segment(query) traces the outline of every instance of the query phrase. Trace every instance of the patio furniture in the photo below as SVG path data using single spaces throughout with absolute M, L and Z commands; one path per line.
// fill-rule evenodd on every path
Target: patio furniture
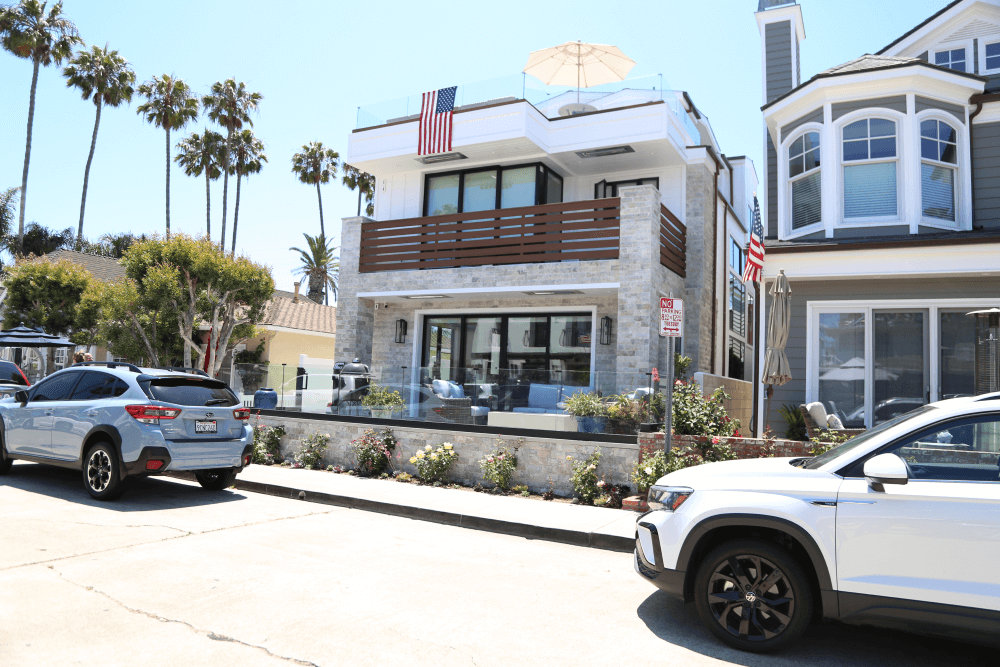
M 516 413 L 541 414 L 564 414 L 564 401 L 576 393 L 594 391 L 593 387 L 559 385 L 551 384 L 533 384 L 528 387 L 527 406 L 514 407 L 512 411 Z
M 810 439 L 817 437 L 823 433 L 829 431 L 841 435 L 847 435 L 853 437 L 866 431 L 864 428 L 856 429 L 849 429 L 845 428 L 839 429 L 831 429 L 826 425 L 820 426 L 805 404 L 801 404 L 799 408 L 804 420 L 806 426 L 807 434 Z M 822 415 L 826 416 L 825 407 L 821 404 L 817 405 L 823 410 Z M 811 407 L 817 404 L 810 404 Z
M 545 413 L 523 413 L 492 411 L 487 418 L 487 425 L 505 428 L 519 428 L 563 432 L 574 432 L 578 431 L 576 418 L 568 414 Z

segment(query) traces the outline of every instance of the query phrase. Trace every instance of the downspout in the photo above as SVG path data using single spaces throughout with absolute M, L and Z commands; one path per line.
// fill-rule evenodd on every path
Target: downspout
M 974 145 L 973 138 L 973 119 L 982 111 L 984 102 L 993 95 L 978 94 L 970 97 L 969 104 L 976 104 L 976 108 L 969 116 L 968 126 L 969 136 L 970 158 L 970 169 L 972 165 Z M 971 202 L 972 226 L 975 230 L 976 214 L 975 202 L 976 198 L 974 174 L 973 173 L 971 193 Z
M 719 196 L 718 187 L 720 165 L 717 159 L 715 161 L 716 167 L 713 180 L 713 229 L 715 240 L 713 251 L 712 272 L 712 311 L 710 373 L 714 374 L 715 370 L 717 339 L 717 321 L 718 303 L 717 282 L 719 242 L 718 223 L 718 200 Z

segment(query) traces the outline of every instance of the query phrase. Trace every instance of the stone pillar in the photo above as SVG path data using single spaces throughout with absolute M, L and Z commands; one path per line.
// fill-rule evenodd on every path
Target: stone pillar
M 616 369 L 618 373 L 618 392 L 628 391 L 647 384 L 645 376 L 658 363 L 660 347 L 659 330 L 659 297 L 656 277 L 659 266 L 659 226 L 661 200 L 658 190 L 651 185 L 620 187 L 621 208 L 620 225 L 619 276 Z
M 335 348 L 337 361 L 349 361 L 358 358 L 364 363 L 371 364 L 374 314 L 374 301 L 367 299 L 359 299 L 356 294 L 362 290 L 363 281 L 358 269 L 359 263 L 361 228 L 363 223 L 371 220 L 366 217 L 349 217 L 343 219 L 341 235 L 341 247 L 336 320 L 336 331 Z
M 712 265 L 716 242 L 713 213 L 716 204 L 714 174 L 704 163 L 687 165 L 686 197 L 687 254 L 685 288 L 685 321 L 684 354 L 692 359 L 690 372 L 711 372 L 712 320 L 712 308 L 714 296 L 712 289 Z

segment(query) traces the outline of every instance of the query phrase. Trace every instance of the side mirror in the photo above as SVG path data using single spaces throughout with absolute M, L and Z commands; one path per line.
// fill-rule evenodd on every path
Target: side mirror
M 881 484 L 908 484 L 908 471 L 905 463 L 898 455 L 887 453 L 870 458 L 865 464 L 863 470 L 866 479 L 870 485 Z
M 14 397 L 17 402 L 21 404 L 22 407 L 27 404 L 28 400 L 28 396 L 27 392 L 23 390 L 18 390 L 20 391 L 15 392 Z

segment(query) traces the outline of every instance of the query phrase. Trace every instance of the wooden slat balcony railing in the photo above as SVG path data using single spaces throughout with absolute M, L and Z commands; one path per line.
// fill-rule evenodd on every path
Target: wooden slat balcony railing
M 660 263 L 683 278 L 686 278 L 686 227 L 671 211 L 661 204 L 660 227 Z
M 447 268 L 505 264 L 611 259 L 619 258 L 619 234 L 620 198 L 604 199 L 386 221 L 364 223 L 361 230 L 359 273 L 419 269 Z

